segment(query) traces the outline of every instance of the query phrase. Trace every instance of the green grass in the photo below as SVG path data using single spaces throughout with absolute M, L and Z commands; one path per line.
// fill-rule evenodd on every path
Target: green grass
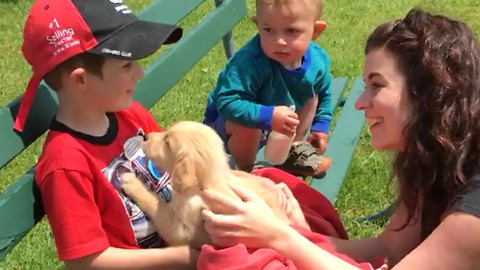
M 325 0 L 324 17 L 328 24 L 328 28 L 317 42 L 327 50 L 332 60 L 332 72 L 335 77 L 346 76 L 350 78 L 361 75 L 363 64 L 363 45 L 369 33 L 382 21 L 404 16 L 409 9 L 415 6 L 424 7 L 431 11 L 443 13 L 464 20 L 478 33 L 480 29 L 480 15 L 477 0 L 434 0 L 420 1 L 416 0 L 378 1 Z M 356 217 L 374 213 L 387 206 L 393 195 L 387 195 L 387 185 L 390 175 L 390 161 L 392 157 L 389 153 L 374 151 L 370 145 L 370 135 L 364 130 L 355 156 L 340 194 L 337 206 L 351 237 L 356 238 L 374 235 L 381 231 L 383 223 L 359 223 L 355 221 Z M 218 74 L 225 62 L 221 42 L 193 68 L 151 111 L 162 126 L 167 126 L 174 121 L 183 120 L 201 120 L 206 96 L 215 83 Z M 0 0 L 0 88 L 0 106 L 4 106 L 23 91 L 30 74 L 30 69 L 23 59 L 20 50 L 24 20 L 32 1 L 28 0 Z M 57 261 L 54 245 L 46 220 L 34 228 L 0 266 L 0 269 L 62 269 L 63 265 Z M 43 139 L 40 139 L 4 168 L 0 170 L 0 193 L 32 165 L 39 156 Z M 233 31 L 237 48 L 242 45 L 255 34 L 255 29 L 247 16 Z M 213 1 L 208 1 L 180 23 L 188 30 L 202 19 L 213 7 Z M 153 0 L 126 0 L 133 10 L 139 11 Z M 253 15 L 254 7 L 254 0 L 248 0 L 249 16 Z M 141 62 L 143 66 L 148 65 L 159 53 Z

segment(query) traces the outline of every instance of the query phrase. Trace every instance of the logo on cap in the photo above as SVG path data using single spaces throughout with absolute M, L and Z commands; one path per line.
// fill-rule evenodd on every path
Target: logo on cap
M 133 12 L 128 8 L 128 6 L 124 4 L 123 5 L 123 0 L 108 0 L 112 3 L 116 5 L 115 8 L 117 12 L 122 12 L 124 14 L 129 14 Z
M 130 58 L 132 55 L 132 53 L 130 52 L 121 51 L 117 50 L 113 50 L 108 48 L 102 48 L 102 53 L 110 54 L 119 56 L 128 57 Z
M 53 54 L 54 56 L 63 51 L 71 47 L 76 46 L 80 44 L 80 40 L 78 39 L 73 40 L 75 33 L 74 29 L 72 27 L 64 28 L 61 27 L 56 18 L 54 18 L 48 25 L 48 29 L 55 29 L 53 33 L 48 35 L 45 37 L 48 44 L 54 47 Z

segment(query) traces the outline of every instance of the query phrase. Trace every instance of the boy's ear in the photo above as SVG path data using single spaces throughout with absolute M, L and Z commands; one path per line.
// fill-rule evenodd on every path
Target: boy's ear
M 313 33 L 312 40 L 316 40 L 325 29 L 326 29 L 327 25 L 325 21 L 320 20 L 316 20 L 314 24 L 314 29 Z
M 86 89 L 87 75 L 86 77 L 87 73 L 84 68 L 76 68 L 68 74 L 68 82 L 71 88 L 82 91 Z

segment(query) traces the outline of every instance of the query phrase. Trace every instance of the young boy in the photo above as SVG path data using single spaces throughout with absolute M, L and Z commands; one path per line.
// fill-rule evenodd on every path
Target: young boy
M 143 77 L 143 71 L 136 60 L 149 56 L 163 44 L 174 43 L 182 37 L 182 30 L 176 26 L 140 21 L 121 0 L 37 0 L 33 4 L 25 24 L 22 51 L 26 59 L 32 66 L 33 74 L 25 93 L 15 124 L 15 129 L 21 131 L 37 88 L 42 78 L 58 95 L 59 105 L 58 112 L 52 122 L 36 171 L 35 182 L 40 191 L 45 210 L 54 236 L 59 259 L 65 262 L 69 269 L 189 269 L 195 267 L 198 253 L 186 247 L 165 247 L 144 214 L 121 190 L 121 173 L 128 171 L 134 172 L 143 179 L 146 185 L 168 201 L 171 195 L 168 175 L 155 169 L 145 158 L 138 144 L 145 133 L 162 130 L 146 109 L 132 100 L 133 91 L 138 80 Z
M 317 38 L 326 27 L 326 23 L 319 20 L 322 10 L 322 0 L 256 0 L 256 16 L 251 17 L 260 32 L 233 56 L 219 76 L 216 87 L 209 95 L 204 122 L 214 128 L 224 141 L 228 150 L 233 157 L 238 169 L 250 171 L 253 167 L 258 149 L 264 145 L 271 130 L 290 136 L 295 136 L 288 158 L 280 167 L 292 173 L 306 175 L 317 175 L 325 171 L 331 164 L 331 160 L 315 153 L 316 149 L 309 144 L 319 147 L 318 153 L 322 154 L 327 148 L 327 140 L 332 113 L 331 102 L 331 89 L 330 60 L 326 52 L 312 41 Z M 306 144 L 301 143 L 310 128 L 310 134 Z M 289 111 L 288 105 L 296 105 L 297 112 Z

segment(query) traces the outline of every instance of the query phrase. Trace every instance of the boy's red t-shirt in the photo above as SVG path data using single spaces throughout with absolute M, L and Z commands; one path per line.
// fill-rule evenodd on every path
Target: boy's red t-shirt
M 77 132 L 54 120 L 44 145 L 43 152 L 36 169 L 35 181 L 40 191 L 45 210 L 54 236 L 59 259 L 68 260 L 79 258 L 113 247 L 122 248 L 143 248 L 164 246 L 164 242 L 156 234 L 152 223 L 148 221 L 145 215 L 121 190 L 119 175 L 126 171 L 134 172 L 153 190 L 168 201 L 171 197 L 171 189 L 169 181 L 169 175 L 156 169 L 145 158 L 137 142 L 143 139 L 142 135 L 161 129 L 148 111 L 135 101 L 130 108 L 120 112 L 107 114 L 111 124 L 108 131 L 103 137 L 95 137 Z

